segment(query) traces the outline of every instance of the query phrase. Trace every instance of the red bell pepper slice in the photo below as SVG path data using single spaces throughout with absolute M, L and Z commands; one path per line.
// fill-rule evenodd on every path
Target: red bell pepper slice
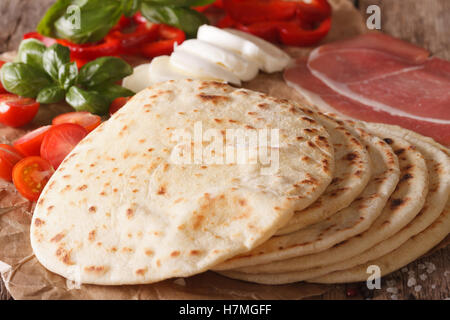
M 300 21 L 305 22 L 313 23 L 320 22 L 330 17 L 332 13 L 332 9 L 330 5 L 327 0 L 309 0 L 309 2 L 301 1 L 297 2 L 297 12 L 296 14 Z
M 159 32 L 159 24 L 152 24 L 142 23 L 137 25 L 134 31 L 129 33 L 125 33 L 121 30 L 115 30 L 109 33 L 107 37 L 111 37 L 116 39 L 120 41 L 120 45 L 119 54 L 139 54 L 141 50 L 141 45 L 145 44 L 145 43 L 154 41 L 158 38 Z
M 237 25 L 236 21 L 235 21 L 228 15 L 226 15 L 216 23 L 216 26 L 220 28 L 232 28 L 236 26 Z
M 296 16 L 298 2 L 291 1 L 269 0 L 224 0 L 223 2 L 225 11 L 234 20 L 241 23 L 248 24 L 265 21 L 284 20 L 292 19 Z
M 316 29 L 307 29 L 303 27 L 300 21 L 290 21 L 286 22 L 282 21 L 277 21 L 261 22 L 249 25 L 237 24 L 236 28 L 242 31 L 250 33 L 271 42 L 277 42 L 291 46 L 311 46 L 317 43 L 327 35 L 331 26 L 331 18 L 324 19 Z
M 105 37 L 105 39 L 98 43 L 94 44 L 75 44 L 67 40 L 63 39 L 57 39 L 57 42 L 69 48 L 71 52 L 71 58 L 75 60 L 77 59 L 92 60 L 100 57 L 107 56 L 113 56 L 118 55 L 120 47 L 120 41 L 112 37 Z
M 331 16 L 321 22 L 319 26 L 315 29 L 310 30 L 304 29 L 296 23 L 288 23 L 280 25 L 278 29 L 279 31 L 280 40 L 283 44 L 291 46 L 311 46 L 317 43 L 325 37 L 328 33 L 331 27 Z
M 159 33 L 159 40 L 143 45 L 141 49 L 141 53 L 146 57 L 151 58 L 162 55 L 170 55 L 173 51 L 175 43 L 180 44 L 185 40 L 185 33 L 180 29 L 163 24 L 161 24 L 158 29 Z

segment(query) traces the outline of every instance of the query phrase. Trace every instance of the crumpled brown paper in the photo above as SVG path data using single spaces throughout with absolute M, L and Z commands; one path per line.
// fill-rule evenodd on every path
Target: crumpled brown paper
M 321 295 L 334 286 L 303 283 L 275 286 L 253 284 L 225 278 L 212 272 L 208 272 L 185 279 L 171 279 L 158 283 L 146 285 L 116 286 L 77 285 L 45 269 L 34 256 L 29 242 L 29 227 L 34 206 L 20 196 L 11 183 L 0 181 L 0 274 L 8 290 L 15 299 L 299 299 Z M 348 0 L 331 0 L 334 9 L 332 30 L 325 41 L 331 41 L 356 35 L 365 31 L 363 20 L 359 13 Z M 271 75 L 261 74 L 254 80 L 243 85 L 248 88 L 268 93 L 275 96 L 302 101 L 301 97 L 290 88 L 285 85 L 280 74 Z M 41 109 L 33 124 L 23 129 L 0 127 L 0 143 L 10 143 L 32 128 L 48 123 L 56 113 L 71 111 L 70 107 L 63 105 L 52 105 Z M 298 48 L 284 48 L 294 57 L 306 56 L 310 50 Z

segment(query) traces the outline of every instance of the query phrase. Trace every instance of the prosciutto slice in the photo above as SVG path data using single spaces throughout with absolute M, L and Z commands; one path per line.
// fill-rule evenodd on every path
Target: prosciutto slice
M 307 60 L 298 60 L 296 65 L 285 71 L 285 80 L 313 103 L 326 111 L 333 111 L 352 118 L 368 121 L 399 125 L 431 137 L 445 145 L 450 145 L 450 62 L 436 58 L 429 58 L 427 51 L 391 37 L 379 34 L 368 34 L 353 39 L 323 46 L 313 51 Z

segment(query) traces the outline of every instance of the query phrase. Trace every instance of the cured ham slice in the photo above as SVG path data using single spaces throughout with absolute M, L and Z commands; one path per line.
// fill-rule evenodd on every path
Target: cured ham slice
M 431 137 L 445 145 L 450 145 L 450 62 L 436 58 L 427 58 L 428 54 L 425 50 L 384 35 L 364 35 L 351 40 L 323 46 L 312 52 L 308 60 L 298 60 L 296 65 L 285 71 L 285 79 L 289 85 L 293 86 L 314 104 L 325 111 L 336 112 L 348 117 L 368 121 L 399 125 Z M 368 45 L 364 48 L 364 39 L 368 39 Z M 385 45 L 380 41 L 387 39 Z

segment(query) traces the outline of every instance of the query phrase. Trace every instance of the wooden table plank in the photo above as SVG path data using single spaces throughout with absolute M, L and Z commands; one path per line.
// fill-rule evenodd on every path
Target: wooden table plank
M 22 39 L 23 34 L 35 30 L 38 23 L 47 9 L 56 0 L 0 0 L 0 52 L 15 50 Z

